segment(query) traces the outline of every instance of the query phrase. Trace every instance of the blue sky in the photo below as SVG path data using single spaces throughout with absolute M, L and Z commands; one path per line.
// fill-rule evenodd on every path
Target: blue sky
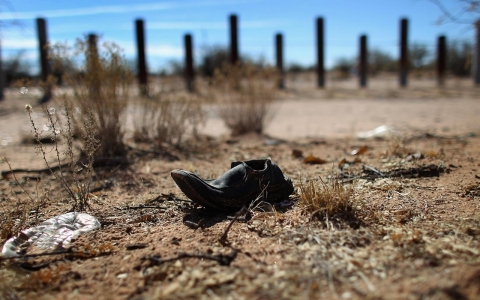
M 239 41 L 241 54 L 256 58 L 263 56 L 269 63 L 274 61 L 274 35 L 279 32 L 284 34 L 285 64 L 298 63 L 312 66 L 315 62 L 315 17 L 325 17 L 326 66 L 331 67 L 340 57 L 353 57 L 357 54 L 358 38 L 361 34 L 368 34 L 368 49 L 378 48 L 398 57 L 399 19 L 408 16 L 410 33 L 409 42 L 425 43 L 433 52 L 437 35 L 446 34 L 447 40 L 462 39 L 474 40 L 472 26 L 451 23 L 437 24 L 438 20 L 443 14 L 431 0 L 316 0 L 176 0 L 159 1 L 151 0 L 93 0 L 71 1 L 45 0 L 11 0 L 0 4 L 0 19 L 3 23 L 0 28 L 3 56 L 8 57 L 23 49 L 25 58 L 30 60 L 35 70 L 38 61 L 35 17 L 46 17 L 49 42 L 65 42 L 72 45 L 77 37 L 90 33 L 99 33 L 104 41 L 113 41 L 123 48 L 128 59 L 136 58 L 134 27 L 134 19 L 139 18 L 145 19 L 148 69 L 153 73 L 165 68 L 171 60 L 183 60 L 183 35 L 189 33 L 193 34 L 195 59 L 197 63 L 205 46 L 219 45 L 228 46 L 228 16 L 234 12 L 239 18 Z M 442 0 L 443 4 L 453 12 L 459 11 L 459 0 Z M 13 20 L 18 24 L 12 25 Z

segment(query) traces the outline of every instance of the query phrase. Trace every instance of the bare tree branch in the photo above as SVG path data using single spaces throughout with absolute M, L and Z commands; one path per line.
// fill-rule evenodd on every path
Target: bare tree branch
M 442 24 L 445 18 L 449 20 L 454 23 L 463 24 L 474 24 L 476 20 L 475 16 L 471 19 L 464 19 L 465 14 L 471 13 L 478 14 L 477 19 L 480 18 L 480 1 L 476 0 L 457 0 L 464 5 L 458 12 L 454 13 L 449 9 L 443 5 L 442 1 L 438 0 L 429 0 L 433 3 L 440 9 L 443 14 L 443 20 L 441 17 L 438 23 Z

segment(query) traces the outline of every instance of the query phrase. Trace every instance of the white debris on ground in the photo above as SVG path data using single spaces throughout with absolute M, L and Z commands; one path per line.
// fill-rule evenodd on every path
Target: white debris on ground
M 390 137 L 393 135 L 397 135 L 393 127 L 386 125 L 382 125 L 368 131 L 359 132 L 356 136 L 360 139 L 369 139 L 373 138 L 382 139 Z
M 22 231 L 18 236 L 10 238 L 3 246 L 2 253 L 3 257 L 14 257 L 22 254 L 31 246 L 44 250 L 52 250 L 68 246 L 72 240 L 76 239 L 83 233 L 101 228 L 100 222 L 94 217 L 85 213 L 71 212 L 51 218 L 34 227 Z

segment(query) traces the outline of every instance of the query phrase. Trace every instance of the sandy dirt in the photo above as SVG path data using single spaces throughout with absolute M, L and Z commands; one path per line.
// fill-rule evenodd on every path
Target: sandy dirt
M 265 135 L 230 136 L 211 106 L 201 141 L 191 151 L 170 149 L 162 152 L 148 152 L 146 145 L 131 145 L 128 167 L 100 167 L 95 170 L 95 180 L 99 185 L 108 180 L 113 184 L 92 194 L 90 214 L 98 218 L 102 225 L 100 230 L 84 234 L 72 244 L 72 253 L 32 258 L 0 261 L 0 299 L 333 299 L 480 299 L 480 90 L 471 87 L 470 81 L 450 80 L 445 88 L 437 89 L 433 80 L 417 80 L 406 90 L 397 90 L 394 81 L 372 81 L 370 90 L 356 90 L 356 81 L 335 81 L 324 91 L 305 86 L 305 79 L 291 78 L 286 91 L 281 92 Z M 211 212 L 193 205 L 175 185 L 169 174 L 172 169 L 190 170 L 205 179 L 218 177 L 228 170 L 231 161 L 270 156 L 293 181 L 297 192 L 274 210 L 268 207 L 254 210 L 234 223 L 228 234 L 228 246 L 218 242 L 233 216 Z M 18 230 L 34 226 L 44 220 L 69 211 L 71 203 L 57 180 L 47 173 L 19 173 L 15 176 L 28 192 L 49 195 L 39 200 L 30 201 L 12 175 L 5 175 L 0 182 L 0 212 L 4 218 L 20 207 L 29 207 L 25 217 L 14 215 L 11 222 L 2 227 L 1 245 Z M 0 150 L 14 168 L 36 169 L 45 167 L 33 144 L 21 142 L 31 131 L 24 105 L 37 99 L 35 94 L 19 95 L 11 89 L 0 106 Z M 299 204 L 300 185 L 307 181 L 322 178 L 327 181 L 337 175 L 352 191 L 353 220 L 338 216 L 327 220 L 316 217 Z M 412 178 L 401 177 L 365 179 L 364 168 L 371 168 L 383 174 L 396 170 L 418 169 L 431 164 L 439 171 Z M 395 134 L 383 139 L 357 139 L 357 133 L 388 124 Z M 321 158 L 326 163 L 314 165 L 303 163 L 308 154 Z M 175 258 L 182 253 L 200 256 L 159 263 L 160 259 Z M 369 150 L 359 155 L 350 154 L 363 147 Z M 5 172 L 10 167 L 3 161 L 0 169 Z

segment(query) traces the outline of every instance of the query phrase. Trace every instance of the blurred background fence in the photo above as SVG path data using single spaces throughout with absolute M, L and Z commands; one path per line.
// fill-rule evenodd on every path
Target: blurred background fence
M 325 66 L 325 48 L 352 47 L 340 40 L 331 40 L 325 45 L 325 27 L 326 19 L 319 17 L 314 20 L 316 31 L 311 40 L 299 40 L 285 36 L 280 32 L 273 33 L 271 41 L 259 41 L 258 47 L 265 48 L 268 43 L 273 49 L 273 64 L 279 71 L 281 75 L 277 86 L 282 89 L 286 87 L 284 73 L 294 74 L 304 72 L 314 72 L 317 88 L 325 88 L 328 83 L 328 78 L 342 79 L 354 76 L 358 77 L 358 88 L 365 88 L 369 86 L 368 79 L 382 73 L 398 74 L 398 87 L 403 88 L 408 87 L 410 76 L 435 78 L 439 86 L 443 85 L 447 76 L 466 77 L 471 76 L 474 85 L 480 85 L 480 26 L 480 19 L 476 24 L 475 40 L 457 40 L 443 36 L 433 37 L 428 41 L 409 41 L 410 30 L 408 18 L 399 19 L 398 38 L 387 41 L 376 41 L 373 45 L 368 33 L 360 35 L 358 41 L 357 55 L 353 57 L 338 57 L 332 67 L 327 70 Z M 169 68 L 156 73 L 148 70 L 155 70 L 157 66 L 147 66 L 147 58 L 145 34 L 145 20 L 139 19 L 134 21 L 136 41 L 131 42 L 136 45 L 136 60 L 131 62 L 131 68 L 137 76 L 141 93 L 145 94 L 149 76 L 181 75 L 185 81 L 185 88 L 192 92 L 195 88 L 195 78 L 199 76 L 212 76 L 214 70 L 226 62 L 234 64 L 248 61 L 261 66 L 265 64 L 265 59 L 250 57 L 239 52 L 238 34 L 241 24 L 237 15 L 230 15 L 228 19 L 229 46 L 205 47 L 195 45 L 195 37 L 187 32 L 183 37 L 184 47 L 184 59 L 170 62 Z M 28 51 L 21 51 L 9 56 L 1 65 L 3 83 L 0 87 L 9 86 L 16 81 L 23 78 L 37 78 L 45 81 L 50 74 L 61 76 L 62 70 L 53 69 L 48 57 L 48 27 L 46 19 L 38 18 L 36 22 L 39 58 L 38 67 L 33 66 L 24 58 L 29 56 Z M 316 60 L 314 65 L 308 66 L 293 63 L 285 66 L 284 47 L 287 42 L 295 47 L 310 48 L 315 51 Z M 91 40 L 97 42 L 96 33 L 90 33 Z M 200 61 L 193 61 L 196 56 L 201 51 Z M 38 70 L 38 75 L 32 74 L 31 69 Z M 50 96 L 47 90 L 44 100 L 48 100 Z M 394 57 L 391 53 L 398 52 L 398 57 Z

